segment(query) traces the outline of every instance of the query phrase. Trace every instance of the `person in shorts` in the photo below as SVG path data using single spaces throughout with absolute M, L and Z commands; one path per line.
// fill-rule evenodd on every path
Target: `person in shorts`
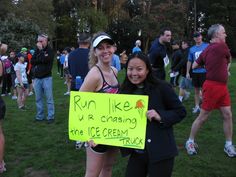
M 208 43 L 203 42 L 201 33 L 199 32 L 195 32 L 193 36 L 194 42 L 195 40 L 196 45 L 192 46 L 189 50 L 187 66 L 187 70 L 186 77 L 188 79 L 192 78 L 192 83 L 194 87 L 194 94 L 195 92 L 194 98 L 195 106 L 192 111 L 194 113 L 199 113 L 200 111 L 201 92 L 201 89 L 203 84 L 205 80 L 206 70 L 204 66 L 199 67 L 191 70 L 192 63 L 197 60 L 199 56 L 205 49 L 208 45 Z
M 218 109 L 221 113 L 223 118 L 223 129 L 225 136 L 226 142 L 225 140 L 224 152 L 230 157 L 236 157 L 236 151 L 235 147 L 232 143 L 233 129 L 231 106 L 230 97 L 229 92 L 227 86 L 228 77 L 229 65 L 231 61 L 231 55 L 228 47 L 225 42 L 226 34 L 224 27 L 220 24 L 216 24 L 211 26 L 208 30 L 208 36 L 211 40 L 210 44 L 193 64 L 193 68 L 205 65 L 206 71 L 206 80 L 203 85 L 203 100 L 201 110 L 199 116 L 195 120 L 192 125 L 192 126 L 189 138 L 187 141 L 185 146 L 188 154 L 191 155 L 197 154 L 195 141 L 194 140 L 196 135 L 198 131 L 207 120 L 210 114 L 214 109 Z
M 25 55 L 21 53 L 20 53 L 17 55 L 18 61 L 14 67 L 14 69 L 16 73 L 15 85 L 17 90 L 17 96 L 18 94 L 17 100 L 18 108 L 22 110 L 25 110 L 25 104 L 26 98 L 28 95 L 28 83 L 26 71 Z
M 179 86 L 179 99 L 181 102 L 188 99 L 190 95 L 190 91 L 189 93 L 187 90 L 192 88 L 192 81 L 190 79 L 186 78 L 186 72 L 187 58 L 189 50 L 189 44 L 187 40 L 182 40 L 181 45 L 182 56 L 183 55 L 181 62 L 182 64 L 181 70 L 180 68 L 180 72 L 182 76 Z
M 114 42 L 111 37 L 107 33 L 102 32 L 95 35 L 92 41 L 90 49 L 89 58 L 89 64 L 90 70 L 86 76 L 82 85 L 79 91 L 86 92 L 96 92 L 114 94 L 118 93 L 119 89 L 119 85 L 117 77 L 118 70 L 115 67 L 111 66 L 112 57 L 115 51 Z M 93 141 L 89 141 L 88 144 L 89 145 L 86 149 L 86 172 L 85 177 L 112 177 L 112 167 L 115 162 L 115 159 L 118 152 L 118 148 L 116 147 L 104 145 L 99 144 L 99 145 L 93 143 Z

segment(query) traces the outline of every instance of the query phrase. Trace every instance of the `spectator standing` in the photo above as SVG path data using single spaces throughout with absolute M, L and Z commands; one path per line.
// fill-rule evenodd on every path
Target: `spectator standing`
M 71 90 L 76 91 L 80 90 L 78 89 L 80 88 L 76 88 L 76 76 L 80 76 L 82 80 L 83 81 L 89 70 L 88 62 L 88 58 L 90 42 L 91 38 L 89 34 L 83 33 L 78 37 L 78 41 L 79 47 L 70 53 L 68 60 L 69 74 L 70 72 L 71 78 Z
M 216 24 L 211 26 L 208 30 L 208 36 L 211 40 L 209 46 L 203 51 L 199 57 L 193 64 L 193 69 L 199 66 L 205 66 L 206 70 L 206 80 L 203 85 L 203 101 L 200 113 L 193 123 L 192 126 L 189 138 L 186 143 L 186 149 L 188 154 L 191 155 L 197 154 L 195 141 L 195 137 L 198 131 L 207 120 L 211 112 L 215 109 L 219 109 L 222 115 L 223 119 L 223 129 L 226 139 L 224 148 L 224 152 L 230 157 L 236 157 L 236 151 L 235 147 L 232 143 L 233 129 L 233 125 L 231 107 L 230 97 L 229 92 L 227 86 L 228 77 L 229 65 L 231 59 L 231 55 L 228 47 L 225 42 L 226 34 L 224 27 L 220 24 Z
M 191 69 L 192 63 L 197 60 L 200 55 L 205 49 L 208 45 L 207 43 L 203 42 L 201 33 L 199 32 L 195 32 L 197 33 L 194 33 L 193 37 L 196 44 L 197 45 L 192 46 L 189 51 L 187 66 L 187 71 L 186 78 L 188 79 L 192 78 L 192 83 L 194 87 L 194 89 L 195 97 L 194 95 L 195 106 L 192 111 L 194 113 L 199 113 L 200 111 L 201 90 L 201 89 L 206 77 L 206 70 L 204 66 L 193 69 L 192 68 L 192 73 L 190 73 Z
M 63 66 L 65 78 L 65 82 L 67 86 L 67 92 L 64 93 L 64 95 L 70 95 L 71 83 L 71 79 L 68 66 L 68 58 L 71 51 L 71 48 L 67 47 L 64 49 L 65 55 L 65 60 Z
M 121 67 L 121 71 L 124 67 L 125 68 L 126 63 L 128 59 L 128 57 L 126 53 L 126 50 L 123 50 L 121 54 L 120 52 L 120 59 Z
M 12 99 L 15 100 L 17 99 L 17 93 L 15 83 L 16 75 L 16 71 L 15 73 L 14 67 L 18 61 L 18 57 L 17 59 L 15 52 L 13 51 L 10 52 L 10 56 L 9 58 L 11 61 L 12 62 L 11 73 L 12 88 L 13 92 Z
M 10 61 L 8 55 L 6 55 L 6 54 L 8 47 L 6 44 L 2 44 L 1 49 L 1 58 L 3 65 L 3 75 L 2 80 L 3 78 L 2 83 L 2 92 L 1 96 L 10 95 L 11 95 L 11 89 L 12 85 L 11 76 L 11 70 L 12 64 L 11 59 Z
M 27 78 L 26 69 L 27 65 L 25 61 L 25 55 L 22 53 L 20 53 L 17 55 L 18 61 L 14 67 L 14 69 L 16 73 L 15 85 L 17 90 L 17 96 L 18 94 L 17 100 L 18 108 L 22 110 L 24 110 L 26 109 L 25 104 L 26 98 L 28 95 L 28 82 Z
M 111 61 L 115 50 L 114 47 L 114 42 L 108 34 L 104 33 L 98 33 L 94 38 L 92 42 L 92 46 L 90 48 L 89 58 L 90 70 L 87 75 L 79 91 L 90 92 L 96 92 L 109 93 L 113 94 L 118 93 L 119 86 L 117 78 L 117 70 L 111 66 Z M 97 176 L 106 177 L 111 177 L 112 173 L 112 167 L 115 161 L 116 154 L 118 153 L 118 148 L 116 147 L 104 145 L 96 145 L 90 140 L 89 145 L 86 150 L 86 172 L 85 177 L 99 177 Z
M 141 41 L 140 40 L 136 40 L 135 45 L 136 46 L 132 49 L 132 53 L 139 52 L 141 52 L 142 51 L 140 47 L 141 47 Z
M 172 48 L 173 52 L 171 60 L 171 66 L 170 70 L 171 68 L 170 75 L 170 82 L 173 87 L 177 87 L 179 84 L 180 70 L 182 66 L 182 62 L 181 61 L 183 57 L 180 47 L 179 41 L 173 41 L 172 44 Z
M 47 108 L 48 112 L 47 117 L 48 123 L 52 123 L 54 120 L 54 113 L 55 115 L 54 104 L 53 95 L 52 88 L 53 90 L 52 83 L 52 69 L 54 56 L 53 52 L 51 48 L 48 44 L 48 36 L 45 34 L 40 34 L 39 36 L 38 34 L 37 44 L 37 48 L 33 57 L 31 61 L 32 65 L 32 70 L 34 78 L 34 87 L 36 102 L 36 106 L 37 110 L 36 117 L 35 116 L 36 121 L 40 121 L 44 120 L 44 108 L 43 97 L 46 96 Z
M 60 56 L 61 54 L 59 50 L 57 50 L 57 55 L 56 53 L 57 57 L 56 55 L 57 59 L 56 57 L 57 61 L 57 74 L 60 74 L 61 69 Z
M 60 69 L 61 67 L 60 77 L 63 78 L 64 76 L 64 70 L 63 72 L 64 68 L 63 70 L 65 59 L 65 51 L 63 50 L 61 55 L 60 58 L 60 62 L 61 66 Z
M 158 78 L 162 80 L 165 80 L 166 75 L 165 70 L 165 64 L 164 60 L 167 56 L 167 51 L 166 44 L 171 42 L 171 30 L 168 28 L 164 28 L 160 30 L 160 34 L 158 39 L 157 37 L 152 43 L 151 47 L 149 51 L 149 57 L 151 62 L 154 75 Z
M 145 146 L 144 150 L 125 148 L 121 149 L 123 155 L 130 155 L 126 172 L 126 177 L 147 177 L 147 175 L 150 177 L 171 177 L 174 164 L 174 159 L 177 154 L 177 149 L 174 137 L 173 129 L 173 125 L 181 121 L 186 115 L 186 111 L 171 86 L 164 81 L 157 79 L 153 76 L 150 62 L 147 56 L 141 52 L 137 52 L 128 57 L 127 65 L 126 76 L 123 84 L 121 88 L 121 93 L 126 94 L 148 95 L 149 97 L 148 110 L 146 114 L 148 121 L 147 121 Z
M 114 53 L 112 57 L 112 59 L 111 66 L 115 67 L 117 70 L 118 71 L 119 71 L 121 70 L 121 66 L 119 56 Z M 114 44 L 115 52 L 117 51 L 117 46 L 115 43 L 115 46 Z
M 185 40 L 183 40 L 181 44 L 182 56 L 183 56 L 181 61 L 182 65 L 181 70 L 180 68 L 180 72 L 182 76 L 179 87 L 179 99 L 182 103 L 183 100 L 187 100 L 189 98 L 190 92 L 187 91 L 187 89 L 191 89 L 192 88 L 192 84 L 191 80 L 186 78 L 187 65 L 189 49 L 189 45 L 187 41 Z

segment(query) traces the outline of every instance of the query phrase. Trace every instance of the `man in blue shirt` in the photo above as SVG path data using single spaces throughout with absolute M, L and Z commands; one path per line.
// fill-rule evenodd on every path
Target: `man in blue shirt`
M 135 45 L 136 46 L 132 49 L 132 53 L 139 52 L 143 51 L 140 49 L 141 43 L 141 41 L 140 40 L 136 40 Z
M 71 83 L 71 90 L 73 91 L 77 90 L 75 86 L 76 76 L 80 76 L 83 81 L 84 79 L 87 74 L 89 70 L 88 62 L 88 58 L 90 42 L 91 38 L 90 35 L 89 35 L 85 33 L 81 33 L 78 39 L 79 48 L 71 52 L 68 58 L 68 62 L 69 72 L 72 78 Z
M 199 55 L 203 52 L 208 45 L 208 43 L 203 42 L 201 33 L 197 32 L 195 33 L 194 33 L 193 37 L 196 45 L 192 46 L 189 51 L 188 57 L 187 68 L 186 78 L 190 79 L 191 77 L 192 79 L 192 83 L 194 87 L 195 95 L 194 97 L 195 101 L 195 107 L 194 107 L 192 112 L 195 113 L 201 112 L 200 111 L 200 105 L 199 107 L 200 101 L 201 89 L 203 84 L 205 80 L 206 74 L 206 70 L 204 67 L 198 68 L 193 69 L 191 74 L 191 67 L 193 62 L 198 59 Z
M 117 69 L 119 72 L 121 69 L 120 59 L 119 56 L 114 53 L 112 57 L 112 59 L 111 63 L 112 61 L 111 65 Z M 116 44 L 114 45 L 115 51 L 116 53 L 117 48 Z
M 171 32 L 169 28 L 165 28 L 161 29 L 159 38 L 156 38 L 152 43 L 151 47 L 149 51 L 149 58 L 152 65 L 153 72 L 156 77 L 162 80 L 165 80 L 165 75 L 166 77 L 165 70 L 165 66 L 164 59 L 167 55 L 166 43 L 170 43 L 171 39 Z

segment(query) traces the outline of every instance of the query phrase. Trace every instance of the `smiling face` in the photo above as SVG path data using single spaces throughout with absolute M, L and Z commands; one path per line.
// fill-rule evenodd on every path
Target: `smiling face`
M 97 58 L 98 58 L 98 62 L 106 63 L 110 63 L 113 55 L 115 51 L 115 47 L 107 42 L 105 41 L 103 42 L 101 42 L 95 49 L 95 53 L 94 53 Z
M 132 58 L 129 62 L 127 68 L 127 76 L 129 80 L 132 84 L 139 85 L 141 85 L 143 83 L 147 76 L 149 72 L 149 71 L 145 63 L 145 62 L 140 59 L 136 57 L 134 58 Z

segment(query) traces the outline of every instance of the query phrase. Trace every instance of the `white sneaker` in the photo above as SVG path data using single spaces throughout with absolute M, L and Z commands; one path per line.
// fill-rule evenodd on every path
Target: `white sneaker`
M 197 144 L 193 142 L 187 141 L 185 147 L 187 151 L 188 154 L 191 155 L 196 155 L 197 154 L 196 147 L 197 149 Z
M 236 157 L 236 150 L 234 145 L 230 145 L 226 147 L 224 147 L 224 152 L 230 157 Z
M 6 169 L 5 165 L 6 165 L 4 161 L 2 161 L 0 165 L 0 174 L 6 171 Z
M 17 96 L 12 96 L 12 100 L 16 100 L 17 98 Z
M 192 111 L 192 113 L 197 114 L 195 113 L 200 113 L 200 107 L 199 106 L 195 106 Z
M 34 95 L 33 94 L 32 90 L 31 92 L 29 92 L 28 96 Z
M 64 93 L 65 96 L 70 95 L 70 92 L 66 91 L 68 92 Z
M 77 150 L 83 148 L 81 147 L 85 146 L 85 143 L 80 141 L 76 141 L 75 147 Z
M 187 100 L 190 96 L 190 92 L 185 92 L 184 98 L 182 99 Z

